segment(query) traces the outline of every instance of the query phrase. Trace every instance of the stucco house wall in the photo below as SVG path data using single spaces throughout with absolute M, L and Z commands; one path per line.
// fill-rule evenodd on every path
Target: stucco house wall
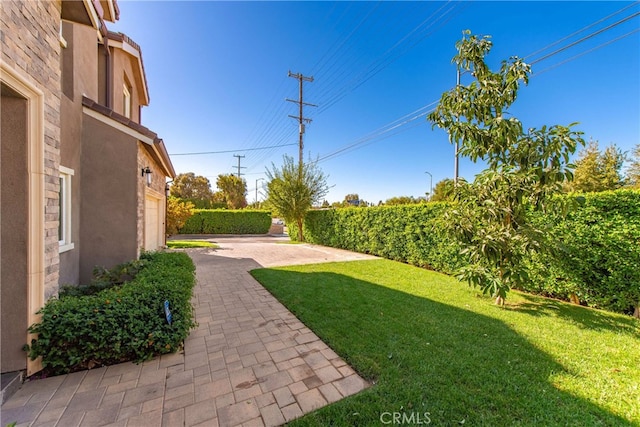
M 80 275 L 80 253 L 83 249 L 80 231 L 81 211 L 80 207 L 81 195 L 82 145 L 82 128 L 83 124 L 82 109 L 82 95 L 98 96 L 98 77 L 97 70 L 98 62 L 97 39 L 96 30 L 92 27 L 63 20 L 62 27 L 62 35 L 67 46 L 62 49 L 62 75 L 61 124 L 60 165 L 73 171 L 71 187 L 71 240 L 73 247 L 67 246 L 60 254 L 59 284 L 78 284 Z
M 135 259 L 138 255 L 136 236 L 137 232 L 137 188 L 136 183 L 138 179 L 137 160 L 137 139 L 118 131 L 106 124 L 84 114 L 81 183 L 82 200 L 81 205 L 80 231 L 83 247 L 80 256 L 80 283 L 88 283 L 95 265 L 109 268 L 120 263 Z

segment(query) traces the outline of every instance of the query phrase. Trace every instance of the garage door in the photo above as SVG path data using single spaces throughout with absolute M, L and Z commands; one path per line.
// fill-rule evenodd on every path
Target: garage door
M 145 250 L 156 250 L 163 245 L 163 241 L 161 231 L 162 220 L 161 219 L 162 210 L 160 206 L 161 199 L 154 197 L 151 195 L 147 195 L 145 201 Z

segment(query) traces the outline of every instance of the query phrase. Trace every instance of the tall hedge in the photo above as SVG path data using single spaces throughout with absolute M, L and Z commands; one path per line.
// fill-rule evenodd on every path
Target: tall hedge
M 304 238 L 309 242 L 371 254 L 439 271 L 450 273 L 460 267 L 464 261 L 457 241 L 449 237 L 442 226 L 442 216 L 448 205 L 444 202 L 427 204 L 322 210 L 309 211 L 304 221 Z M 289 235 L 296 235 L 290 231 Z
M 637 316 L 640 305 L 640 190 L 620 190 L 586 194 L 584 206 L 569 213 L 566 219 L 562 220 L 558 215 L 547 218 L 553 225 L 552 239 L 556 250 L 553 256 L 544 257 L 537 266 L 541 269 L 549 268 L 555 277 L 547 277 L 544 292 L 562 297 L 573 292 L 582 302 L 592 306 L 630 314 L 635 311 Z
M 268 233 L 272 221 L 270 212 L 259 210 L 207 210 L 202 209 L 194 211 L 194 215 L 189 218 L 183 227 L 179 230 L 179 234 L 264 234 Z
M 583 304 L 629 314 L 637 311 L 640 304 L 640 190 L 619 190 L 618 191 L 585 194 L 585 204 L 571 212 L 563 219 L 560 213 L 533 220 L 546 222 L 550 229 L 548 241 L 554 250 L 549 254 L 534 257 L 528 261 L 531 280 L 525 291 L 566 299 L 575 294 Z M 418 205 L 320 210 L 310 211 L 305 219 L 304 236 L 308 242 L 371 254 L 449 273 L 465 264 L 458 242 L 444 231 L 443 214 L 450 205 L 442 202 Z

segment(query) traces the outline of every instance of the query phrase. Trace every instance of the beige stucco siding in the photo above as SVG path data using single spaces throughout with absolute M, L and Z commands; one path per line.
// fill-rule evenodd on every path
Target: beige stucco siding
M 80 253 L 82 249 L 80 231 L 81 170 L 82 166 L 81 158 L 82 148 L 82 94 L 97 96 L 98 88 L 98 77 L 97 72 L 98 62 L 97 39 L 96 30 L 92 27 L 65 21 L 63 25 L 63 36 L 67 45 L 62 51 L 62 81 L 63 95 L 61 99 L 61 133 L 60 162 L 62 166 L 72 169 L 74 173 L 72 178 L 71 217 L 71 238 L 74 248 L 60 253 L 59 284 L 78 284 L 80 276 Z
M 80 231 L 82 242 L 82 249 L 80 257 L 80 281 L 84 283 L 90 281 L 92 269 L 97 265 L 109 268 L 121 263 L 134 259 L 138 256 L 138 246 L 135 237 L 137 233 L 137 199 L 138 183 L 140 179 L 137 158 L 137 139 L 89 116 L 83 114 L 83 135 L 81 185 L 82 198 L 81 205 Z

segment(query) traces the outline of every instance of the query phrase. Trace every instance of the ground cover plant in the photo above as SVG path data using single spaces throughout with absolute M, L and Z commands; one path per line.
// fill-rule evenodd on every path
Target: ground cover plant
M 218 248 L 219 246 L 215 244 L 205 240 L 167 240 L 167 247 L 171 249 L 176 249 L 197 248 Z
M 435 425 L 483 425 L 490 426 L 539 425 L 621 426 L 640 424 L 640 324 L 636 319 L 513 291 L 504 307 L 491 304 L 486 296 L 451 277 L 389 260 L 374 260 L 253 270 L 251 274 L 373 385 L 362 393 L 335 403 L 295 421 L 291 425 L 380 425 L 396 414 Z
M 27 350 L 32 360 L 41 356 L 45 375 L 54 375 L 129 361 L 141 362 L 159 354 L 170 353 L 179 349 L 190 331 L 195 325 L 191 302 L 192 290 L 195 284 L 194 265 L 188 254 L 175 252 L 148 252 L 141 255 L 141 267 L 132 280 L 105 288 L 95 293 L 81 294 L 63 294 L 57 299 L 50 299 L 39 312 L 42 316 L 41 321 L 29 327 L 29 332 L 37 335 Z M 169 302 L 171 322 L 166 318 L 165 301 Z

